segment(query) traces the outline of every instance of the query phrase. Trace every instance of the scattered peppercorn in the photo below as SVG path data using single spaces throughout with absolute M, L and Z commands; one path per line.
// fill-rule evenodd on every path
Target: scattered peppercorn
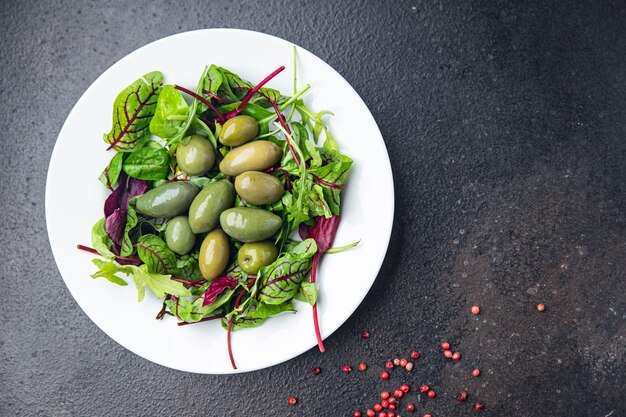
M 379 413 L 378 417 L 387 417 L 387 413 L 386 412 L 383 412 Z
M 476 368 L 472 371 L 472 376 L 477 377 L 481 374 L 480 369 Z
M 482 410 L 484 407 L 485 406 L 481 403 L 476 403 L 475 405 L 475 409 L 478 410 Z
M 364 339 L 369 339 L 370 337 L 370 333 L 367 331 L 362 331 L 361 334 L 361 338 Z
M 382 410 L 382 405 L 378 403 L 375 403 L 373 407 L 374 411 L 378 412 Z
M 387 412 L 386 417 L 396 417 L 395 413 L 393 412 Z
M 444 357 L 448 358 L 452 358 L 453 354 L 450 350 L 445 350 L 444 353 Z
M 466 400 L 468 396 L 467 392 L 466 391 L 462 391 L 461 390 L 460 395 L 457 399 L 457 401 L 461 401 L 461 402 Z
M 406 406 L 407 413 L 408 412 L 413 413 L 415 410 L 415 405 L 412 403 L 408 403 Z
M 396 405 L 394 404 L 389 403 L 388 408 L 389 410 L 394 411 L 396 409 Z
M 387 363 L 386 361 L 385 367 L 388 369 L 393 369 L 394 367 L 394 366 L 393 362 L 389 361 Z
M 403 357 L 400 361 L 400 365 L 401 367 L 405 367 L 408 362 L 408 360 L 404 358 Z
M 356 410 L 355 412 L 354 410 L 353 417 L 361 417 L 362 415 L 362 414 L 359 410 Z
M 447 342 L 443 342 L 441 345 L 442 349 L 447 350 L 451 349 L 450 348 L 450 344 Z
M 476 305 L 475 305 L 471 307 L 471 310 L 472 314 L 477 315 L 480 313 L 480 307 Z
M 399 366 L 400 364 L 400 360 L 399 358 L 395 358 L 393 361 L 393 363 L 395 366 Z
M 385 371 L 383 371 L 380 376 L 382 380 L 388 380 L 389 378 L 389 373 Z
M 381 398 L 384 400 L 388 399 L 390 397 L 390 393 L 386 391 L 385 391 L 381 393 Z
M 420 357 L 420 353 L 416 351 L 412 351 L 410 356 L 411 356 L 412 359 L 418 359 Z
M 546 307 L 545 308 L 545 304 L 541 303 L 537 305 L 537 309 L 539 312 L 543 312 L 544 311 Z
M 296 405 L 297 401 L 297 399 L 296 398 L 292 396 L 293 397 L 289 397 L 288 402 L 288 404 L 294 406 L 292 405 Z
M 346 373 L 348 373 L 352 371 L 352 367 L 348 365 L 344 365 L 343 367 L 342 365 L 342 371 Z
M 366 364 L 362 362 L 363 363 L 359 363 L 357 369 L 359 370 L 357 371 L 363 372 L 367 370 L 367 366 Z
M 321 368 L 317 367 L 313 367 L 315 368 L 312 368 L 312 373 L 315 375 L 320 375 L 321 373 Z
M 383 408 L 388 408 L 389 404 L 390 403 L 386 400 L 382 400 L 381 403 L 380 403 Z
M 456 360 L 460 360 L 461 358 L 461 354 L 458 352 L 454 352 L 452 356 L 452 359 L 456 361 Z
M 404 394 L 401 390 L 397 389 L 399 390 L 395 390 L 393 395 L 397 398 L 401 398 Z
M 408 362 L 406 366 L 405 367 L 406 370 L 410 372 L 411 371 L 412 371 L 414 366 L 412 362 Z
M 420 386 L 420 392 L 426 392 L 430 390 L 428 389 L 430 389 L 428 385 L 424 384 Z
M 410 390 L 410 386 L 406 384 L 402 384 L 398 389 L 404 393 L 408 393 Z
M 435 398 L 436 396 L 436 395 L 435 391 L 431 390 L 430 389 L 427 393 L 427 396 L 430 398 Z
M 370 417 L 375 417 L 375 412 L 373 410 L 369 409 L 366 412 L 367 416 Z
M 431 414 L 424 414 L 424 416 L 422 417 L 432 417 Z
M 389 404 L 391 405 L 396 404 L 396 398 L 392 397 L 390 397 L 389 400 Z

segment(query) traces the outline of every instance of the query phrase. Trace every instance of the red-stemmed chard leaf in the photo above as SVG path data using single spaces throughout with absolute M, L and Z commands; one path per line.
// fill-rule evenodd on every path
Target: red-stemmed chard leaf
M 238 281 L 237 279 L 227 275 L 214 279 L 204 293 L 204 300 L 202 305 L 205 306 L 213 303 L 222 292 L 227 288 L 234 289 L 237 285 Z
M 316 283 L 316 273 L 322 254 L 331 248 L 340 222 L 340 216 L 335 215 L 328 218 L 321 216 L 315 217 L 315 224 L 311 226 L 302 223 L 299 228 L 299 234 L 302 239 L 312 238 L 317 242 L 318 250 L 313 258 L 311 272 L 311 283 Z M 315 331 L 320 352 L 324 352 L 325 349 L 321 335 L 317 309 L 317 302 L 312 306 Z

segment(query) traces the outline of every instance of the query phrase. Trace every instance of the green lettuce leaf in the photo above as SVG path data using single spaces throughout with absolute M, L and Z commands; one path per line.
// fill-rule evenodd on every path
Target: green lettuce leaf
M 136 244 L 138 256 L 145 264 L 151 273 L 170 274 L 177 270 L 177 261 L 175 253 L 173 252 L 161 238 L 153 234 L 147 234 L 140 237 Z

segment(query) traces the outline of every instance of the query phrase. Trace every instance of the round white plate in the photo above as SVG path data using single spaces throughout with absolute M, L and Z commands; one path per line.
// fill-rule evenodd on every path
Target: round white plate
M 144 302 L 138 303 L 136 290 L 132 282 L 126 287 L 116 286 L 103 279 L 91 279 L 96 267 L 91 263 L 92 255 L 75 249 L 78 243 L 90 245 L 90 231 L 93 224 L 103 216 L 103 203 L 108 193 L 97 178 L 112 156 L 101 136 L 111 128 L 112 104 L 117 94 L 144 73 L 155 70 L 163 71 L 166 83 L 174 83 L 194 89 L 205 65 L 214 63 L 227 68 L 255 84 L 282 64 L 287 68 L 267 85 L 292 94 L 292 43 L 258 32 L 229 29 L 208 29 L 174 35 L 149 44 L 126 56 L 101 75 L 80 98 L 68 117 L 59 135 L 50 162 L 46 192 L 46 221 L 53 254 L 64 281 L 81 308 L 107 334 L 127 349 L 153 362 L 182 371 L 216 374 L 251 371 L 278 364 L 302 353 L 316 345 L 310 306 L 296 301 L 297 314 L 273 317 L 258 328 L 233 332 L 233 348 L 238 370 L 232 370 L 227 354 L 226 333 L 217 321 L 178 327 L 174 318 L 168 316 L 161 321 L 154 320 L 162 304 L 148 289 Z M 312 86 L 304 101 L 315 110 L 327 109 L 335 114 L 327 117 L 327 122 L 343 153 L 354 159 L 354 166 L 343 194 L 342 219 L 335 242 L 338 247 L 360 239 L 358 248 L 324 257 L 319 272 L 319 309 L 322 335 L 326 338 L 348 319 L 364 298 L 376 278 L 387 249 L 393 223 L 394 197 L 392 175 L 387 151 L 376 123 L 363 101 L 345 79 L 314 54 L 297 47 L 297 71 L 299 88 L 308 82 Z M 341 349 L 330 341 L 326 349 Z

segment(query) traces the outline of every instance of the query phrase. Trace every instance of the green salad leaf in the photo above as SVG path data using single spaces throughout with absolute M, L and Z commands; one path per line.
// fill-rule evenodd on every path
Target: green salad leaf
M 177 270 L 177 261 L 175 253 L 172 251 L 160 237 L 153 234 L 145 234 L 139 238 L 136 245 L 137 249 L 137 254 L 147 267 L 149 271 L 153 273 L 166 274 L 172 273 Z
M 110 249 L 113 244 L 105 229 L 105 218 L 103 218 L 96 222 L 92 228 L 92 245 L 95 250 L 102 256 L 107 259 L 115 259 L 115 255 Z
M 110 162 L 104 170 L 99 177 L 99 179 L 108 189 L 113 190 L 113 189 L 117 183 L 120 174 L 122 170 L 123 162 L 125 154 L 123 153 L 116 153 L 113 157 Z
M 170 170 L 169 165 L 170 160 L 169 155 L 166 149 L 162 147 L 143 147 L 135 150 L 127 157 L 123 165 L 124 171 L 131 177 L 143 180 L 158 180 L 165 179 L 168 175 Z
M 114 102 L 113 109 L 112 127 L 110 132 L 104 135 L 104 141 L 110 145 L 108 149 L 114 149 L 121 152 L 129 152 L 150 137 L 149 124 L 154 114 L 163 79 L 162 72 L 154 71 L 144 75 L 120 92 Z
M 133 247 L 133 243 L 130 236 L 131 231 L 137 224 L 138 220 L 136 212 L 133 206 L 128 205 L 127 212 L 127 216 L 122 243 L 120 250 L 120 256 L 125 257 L 130 256 L 134 251 Z
M 308 281 L 303 281 L 300 286 L 298 292 L 295 294 L 294 299 L 305 302 L 311 305 L 316 304 L 318 296 L 318 289 L 317 285 Z
M 154 116 L 151 121 L 149 127 L 151 133 L 165 139 L 169 139 L 181 133 L 185 126 L 189 113 L 189 106 L 183 97 L 182 93 L 176 89 L 173 85 L 165 85 L 162 90 L 159 96 Z

